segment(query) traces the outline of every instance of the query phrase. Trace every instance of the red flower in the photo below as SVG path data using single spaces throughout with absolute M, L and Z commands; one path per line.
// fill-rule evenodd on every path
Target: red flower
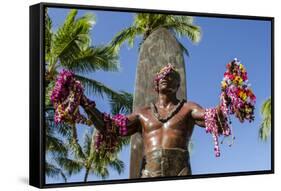
M 243 72 L 245 73 L 242 73 L 242 78 L 245 82 L 248 78 L 247 75 L 247 72 Z
M 233 80 L 234 79 L 234 75 L 230 74 L 228 76 L 230 80 Z

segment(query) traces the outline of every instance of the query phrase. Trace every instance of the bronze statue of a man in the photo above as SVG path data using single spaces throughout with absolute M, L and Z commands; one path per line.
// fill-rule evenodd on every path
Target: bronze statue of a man
M 126 136 L 130 136 L 139 131 L 141 132 L 143 138 L 144 148 L 144 167 L 142 171 L 142 177 L 176 176 L 190 175 L 191 171 L 189 159 L 189 155 L 187 146 L 189 142 L 195 125 L 202 127 L 205 127 L 204 114 L 205 110 L 200 106 L 194 102 L 177 99 L 176 94 L 180 84 L 180 75 L 172 65 L 169 64 L 163 68 L 162 68 L 155 78 L 155 89 L 158 94 L 158 98 L 156 103 L 136 109 L 133 113 L 127 116 L 128 120 Z M 102 118 L 102 113 L 95 108 L 84 107 L 87 114 L 91 117 L 94 124 L 100 131 L 104 125 Z

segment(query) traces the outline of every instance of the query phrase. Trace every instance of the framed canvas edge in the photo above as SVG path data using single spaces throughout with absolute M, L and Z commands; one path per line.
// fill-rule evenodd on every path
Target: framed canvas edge
M 34 40 L 31 33 L 32 27 L 32 23 L 35 19 L 30 18 L 30 34 L 30 73 L 29 82 L 30 86 L 29 95 L 30 108 L 29 143 L 29 184 L 39 188 L 46 188 L 67 187 L 78 186 L 101 185 L 108 184 L 131 183 L 158 181 L 181 180 L 203 178 L 219 178 L 235 176 L 255 175 L 274 174 L 275 170 L 274 149 L 275 140 L 274 127 L 274 71 L 274 17 L 262 16 L 240 15 L 227 14 L 209 13 L 193 12 L 170 10 L 143 9 L 135 8 L 88 5 L 69 4 L 59 3 L 45 3 L 43 2 L 30 6 L 30 14 L 33 9 L 39 9 L 39 21 L 35 27 L 37 32 L 39 32 L 39 39 Z M 211 174 L 202 174 L 178 177 L 166 177 L 142 179 L 130 179 L 110 180 L 90 181 L 86 183 L 82 182 L 59 183 L 47 184 L 45 182 L 44 164 L 45 160 L 45 139 L 44 116 L 44 72 L 45 57 L 44 54 L 44 11 L 46 7 L 53 8 L 72 8 L 92 10 L 117 11 L 118 12 L 147 12 L 154 13 L 173 14 L 206 17 L 238 19 L 260 20 L 271 22 L 271 96 L 272 100 L 271 105 L 272 115 L 271 122 L 272 126 L 271 131 L 271 169 L 269 170 L 238 172 L 217 173 Z M 38 70 L 34 68 L 36 63 L 40 62 L 39 70 L 39 74 L 37 74 Z M 38 129 L 33 125 L 32 121 L 36 121 L 41 128 Z M 36 108 L 39 113 L 39 123 L 34 112 Z M 39 79 L 39 85 L 31 79 L 35 77 Z M 40 173 L 34 182 L 34 172 Z M 39 93 L 39 98 L 34 97 L 34 92 Z M 31 108 L 35 102 L 39 105 L 35 108 Z M 39 46 L 39 50 L 34 49 L 34 45 Z M 39 139 L 33 140 L 35 135 L 39 136 Z M 39 59 L 38 58 L 34 60 L 34 58 L 40 54 Z M 39 144 L 35 149 L 33 144 Z M 34 161 L 34 159 L 39 159 L 39 161 Z

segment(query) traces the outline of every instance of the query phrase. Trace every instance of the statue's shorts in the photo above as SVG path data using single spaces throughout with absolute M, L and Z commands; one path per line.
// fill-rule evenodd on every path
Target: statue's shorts
M 191 171 L 188 151 L 183 149 L 177 148 L 174 148 L 170 149 L 159 149 L 152 151 L 145 156 L 145 165 L 143 170 L 142 171 L 142 178 L 153 177 L 174 176 L 183 176 L 190 175 Z

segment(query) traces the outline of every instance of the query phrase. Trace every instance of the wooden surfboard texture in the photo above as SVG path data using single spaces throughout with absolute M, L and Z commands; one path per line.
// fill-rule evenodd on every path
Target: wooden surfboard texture
M 180 74 L 181 78 L 181 84 L 179 89 L 177 95 L 179 99 L 186 99 L 186 77 L 184 59 L 183 55 L 183 51 L 180 46 L 177 40 L 171 32 L 164 28 L 159 28 L 150 35 L 148 37 L 140 47 L 139 57 L 136 74 L 135 83 L 134 97 L 133 104 L 133 110 L 145 106 L 149 106 L 150 102 L 155 102 L 157 98 L 157 92 L 154 91 L 154 85 L 153 80 L 156 73 L 163 67 L 170 63 L 174 65 Z M 140 178 L 141 174 L 143 157 L 143 145 L 141 133 L 135 133 L 131 138 L 130 168 L 130 178 Z

